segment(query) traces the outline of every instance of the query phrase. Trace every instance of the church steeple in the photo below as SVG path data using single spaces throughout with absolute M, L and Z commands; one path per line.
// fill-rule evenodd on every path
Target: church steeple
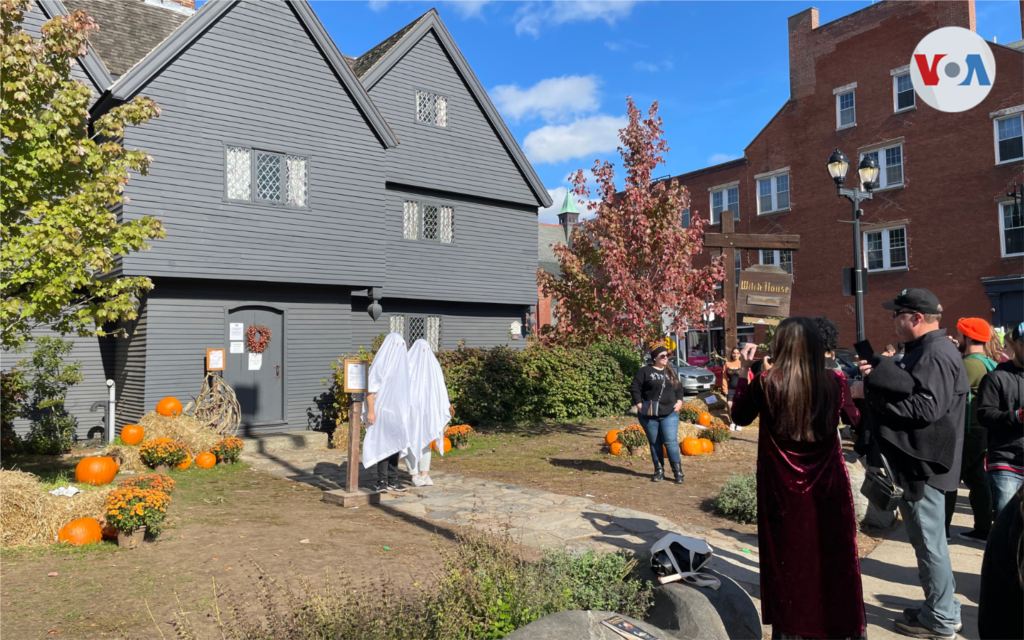
M 578 224 L 579 216 L 571 191 L 567 191 L 565 198 L 558 216 L 559 224 L 563 226 Z

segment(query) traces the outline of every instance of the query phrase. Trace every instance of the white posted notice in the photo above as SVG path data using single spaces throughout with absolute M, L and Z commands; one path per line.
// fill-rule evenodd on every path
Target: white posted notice
M 346 370 L 346 379 L 345 377 L 346 388 L 354 390 L 363 391 L 366 389 L 366 379 L 365 381 L 366 367 L 364 362 L 348 362 Z
M 239 354 L 244 353 L 244 346 L 242 341 L 238 341 L 236 342 L 231 342 L 230 347 L 230 354 Z
M 260 370 L 262 363 L 262 353 L 254 353 L 250 352 L 248 360 L 248 370 Z
M 244 323 L 230 323 L 230 335 L 229 339 L 232 341 L 239 341 L 243 340 L 244 328 Z

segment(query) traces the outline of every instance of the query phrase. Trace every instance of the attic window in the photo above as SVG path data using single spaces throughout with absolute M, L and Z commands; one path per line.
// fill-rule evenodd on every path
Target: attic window
M 442 95 L 427 91 L 416 91 L 416 114 L 417 122 L 434 125 L 439 127 L 446 128 L 448 124 L 447 97 Z
M 308 176 L 307 169 L 309 162 L 308 157 L 288 155 L 280 153 L 254 150 L 250 148 L 237 146 L 227 146 L 225 152 L 225 195 L 228 200 L 236 200 L 302 207 L 308 207 Z
M 454 244 L 455 220 L 456 213 L 454 207 L 406 200 L 403 204 L 403 238 L 407 240 L 420 240 L 439 241 L 445 244 Z

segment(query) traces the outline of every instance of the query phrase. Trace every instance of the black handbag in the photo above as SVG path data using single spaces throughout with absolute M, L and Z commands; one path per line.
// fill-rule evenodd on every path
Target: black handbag
M 868 498 L 869 502 L 882 511 L 891 512 L 895 510 L 904 493 L 903 488 L 895 484 L 895 477 L 884 455 L 879 453 L 882 465 L 881 469 L 868 469 L 865 475 L 865 480 L 861 488 L 861 493 Z

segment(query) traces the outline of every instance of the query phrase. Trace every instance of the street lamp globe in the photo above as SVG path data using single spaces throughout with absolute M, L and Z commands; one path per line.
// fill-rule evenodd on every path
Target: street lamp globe
M 878 164 L 873 154 L 866 154 L 859 165 L 858 171 L 861 183 L 863 187 L 870 191 L 878 186 L 879 168 Z
M 829 159 L 827 165 L 830 176 L 839 188 L 845 181 L 845 177 L 849 167 L 849 161 L 846 155 L 837 148 L 831 155 Z

